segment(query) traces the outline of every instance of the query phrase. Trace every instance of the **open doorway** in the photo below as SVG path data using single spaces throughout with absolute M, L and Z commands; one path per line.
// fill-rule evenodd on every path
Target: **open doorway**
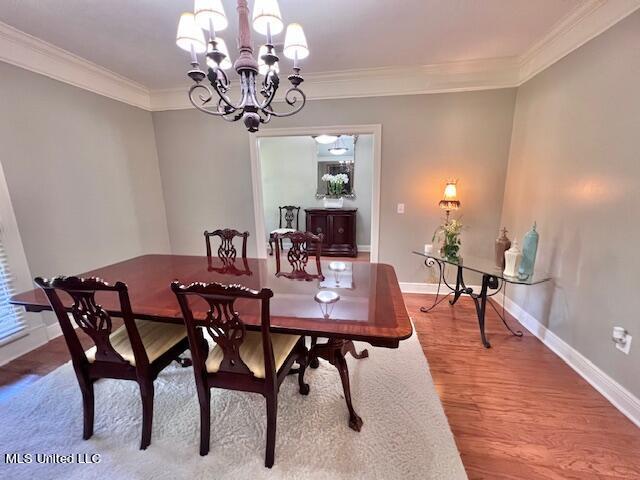
M 378 262 L 380 159 L 380 125 L 265 130 L 251 137 L 251 152 L 255 218 L 258 257 L 267 257 L 273 248 L 272 233 L 288 228 L 324 234 L 323 257 L 349 257 Z

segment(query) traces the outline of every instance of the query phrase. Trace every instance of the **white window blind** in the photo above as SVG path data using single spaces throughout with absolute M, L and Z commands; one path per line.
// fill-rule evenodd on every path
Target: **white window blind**
M 10 304 L 9 299 L 14 292 L 12 286 L 12 279 L 7 256 L 3 242 L 1 226 L 0 228 L 0 344 L 4 343 L 22 331 L 25 327 L 22 310 Z

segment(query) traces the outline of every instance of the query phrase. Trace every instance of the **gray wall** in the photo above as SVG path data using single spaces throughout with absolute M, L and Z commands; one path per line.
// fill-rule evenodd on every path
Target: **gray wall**
M 424 267 L 410 252 L 429 241 L 442 215 L 437 206 L 448 177 L 459 178 L 459 192 L 463 207 L 460 212 L 468 228 L 463 234 L 463 252 L 491 254 L 499 225 L 515 101 L 515 89 L 426 95 L 310 101 L 301 113 L 293 117 L 273 120 L 273 127 L 310 127 L 327 125 L 382 124 L 381 208 L 380 223 L 380 261 L 393 264 L 401 281 L 425 281 Z M 193 110 L 153 112 L 172 251 L 176 253 L 197 253 L 203 250 L 202 230 L 218 225 L 228 225 L 253 232 L 248 253 L 255 254 L 255 233 L 249 151 L 249 136 L 240 125 L 228 123 Z M 396 203 L 406 204 L 406 214 L 396 214 Z
M 324 200 L 316 198 L 318 169 L 317 143 L 311 136 L 292 136 L 288 137 L 266 137 L 260 139 L 259 144 L 262 179 L 263 201 L 266 232 L 270 232 L 279 227 L 279 205 L 294 205 L 301 206 L 300 217 L 300 228 L 305 229 L 305 215 L 304 208 L 321 207 Z M 358 245 L 370 246 L 373 156 L 373 135 L 360 135 L 356 143 L 354 171 L 354 183 L 355 199 L 344 198 L 344 208 L 358 208 L 356 226 Z
M 0 117 L 0 156 L 31 273 L 45 276 L 76 273 L 147 252 L 169 252 L 168 236 L 151 115 L 139 109 L 0 62 L 0 103 L 2 110 Z
M 637 12 L 523 85 L 518 91 L 513 136 L 503 210 L 503 223 L 520 237 L 536 219 L 541 237 L 537 268 L 551 271 L 556 283 L 541 287 L 512 289 L 508 294 L 521 306 L 635 395 L 640 397 L 640 347 L 633 345 L 629 357 L 615 349 L 611 339 L 612 326 L 625 326 L 635 338 L 640 338 L 640 297 L 634 292 L 640 269 L 640 227 L 637 210 L 640 200 L 640 48 L 640 12 Z

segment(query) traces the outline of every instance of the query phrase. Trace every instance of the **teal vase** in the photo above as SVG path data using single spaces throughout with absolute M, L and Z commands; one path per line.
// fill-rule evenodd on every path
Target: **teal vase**
M 536 229 L 536 223 L 534 222 L 532 229 L 526 234 L 523 240 L 522 251 L 522 259 L 518 270 L 519 276 L 528 278 L 533 274 L 539 239 L 539 235 Z

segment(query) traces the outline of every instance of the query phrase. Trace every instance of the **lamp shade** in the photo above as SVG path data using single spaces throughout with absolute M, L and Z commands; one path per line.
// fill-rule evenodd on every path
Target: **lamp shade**
M 305 58 L 309 55 L 309 51 L 305 35 L 301 25 L 297 23 L 293 23 L 288 25 L 285 38 L 285 43 L 283 52 L 286 57 L 290 59 L 296 59 L 300 60 Z
M 448 181 L 445 187 L 443 199 L 439 203 L 440 208 L 447 210 L 457 210 L 460 206 L 460 202 L 457 197 L 457 188 L 456 181 Z
M 338 137 L 334 135 L 322 134 L 315 137 L 315 141 L 320 144 L 329 144 L 334 143 L 337 139 Z
M 273 35 L 280 33 L 284 27 L 280 10 L 277 0 L 256 0 L 253 9 L 253 27 L 255 31 L 266 36 L 269 26 L 271 35 Z
M 217 49 L 226 56 L 220 63 L 219 66 L 222 70 L 226 70 L 232 67 L 232 63 L 229 52 L 224 39 L 217 37 L 215 39 Z M 207 56 L 206 65 L 214 69 L 218 67 L 213 60 Z M 211 46 L 208 48 L 211 49 Z
M 259 74 L 266 75 L 269 70 L 269 67 L 261 57 L 268 53 L 268 49 L 264 44 L 259 48 L 258 57 L 258 64 Z M 279 73 L 279 66 L 277 61 L 273 66 L 273 70 L 277 73 Z
M 178 47 L 186 51 L 190 52 L 192 48 L 197 53 L 204 53 L 206 50 L 206 45 L 203 33 L 196 23 L 194 14 L 190 13 L 183 13 L 180 18 L 176 38 L 176 43 Z
M 194 5 L 194 11 L 196 23 L 204 30 L 209 30 L 212 23 L 214 28 L 217 31 L 221 31 L 227 28 L 228 22 L 221 0 L 195 0 Z
M 349 150 L 344 143 L 344 142 L 341 136 L 336 140 L 336 141 L 333 147 L 329 148 L 329 152 L 333 155 L 343 155 Z

